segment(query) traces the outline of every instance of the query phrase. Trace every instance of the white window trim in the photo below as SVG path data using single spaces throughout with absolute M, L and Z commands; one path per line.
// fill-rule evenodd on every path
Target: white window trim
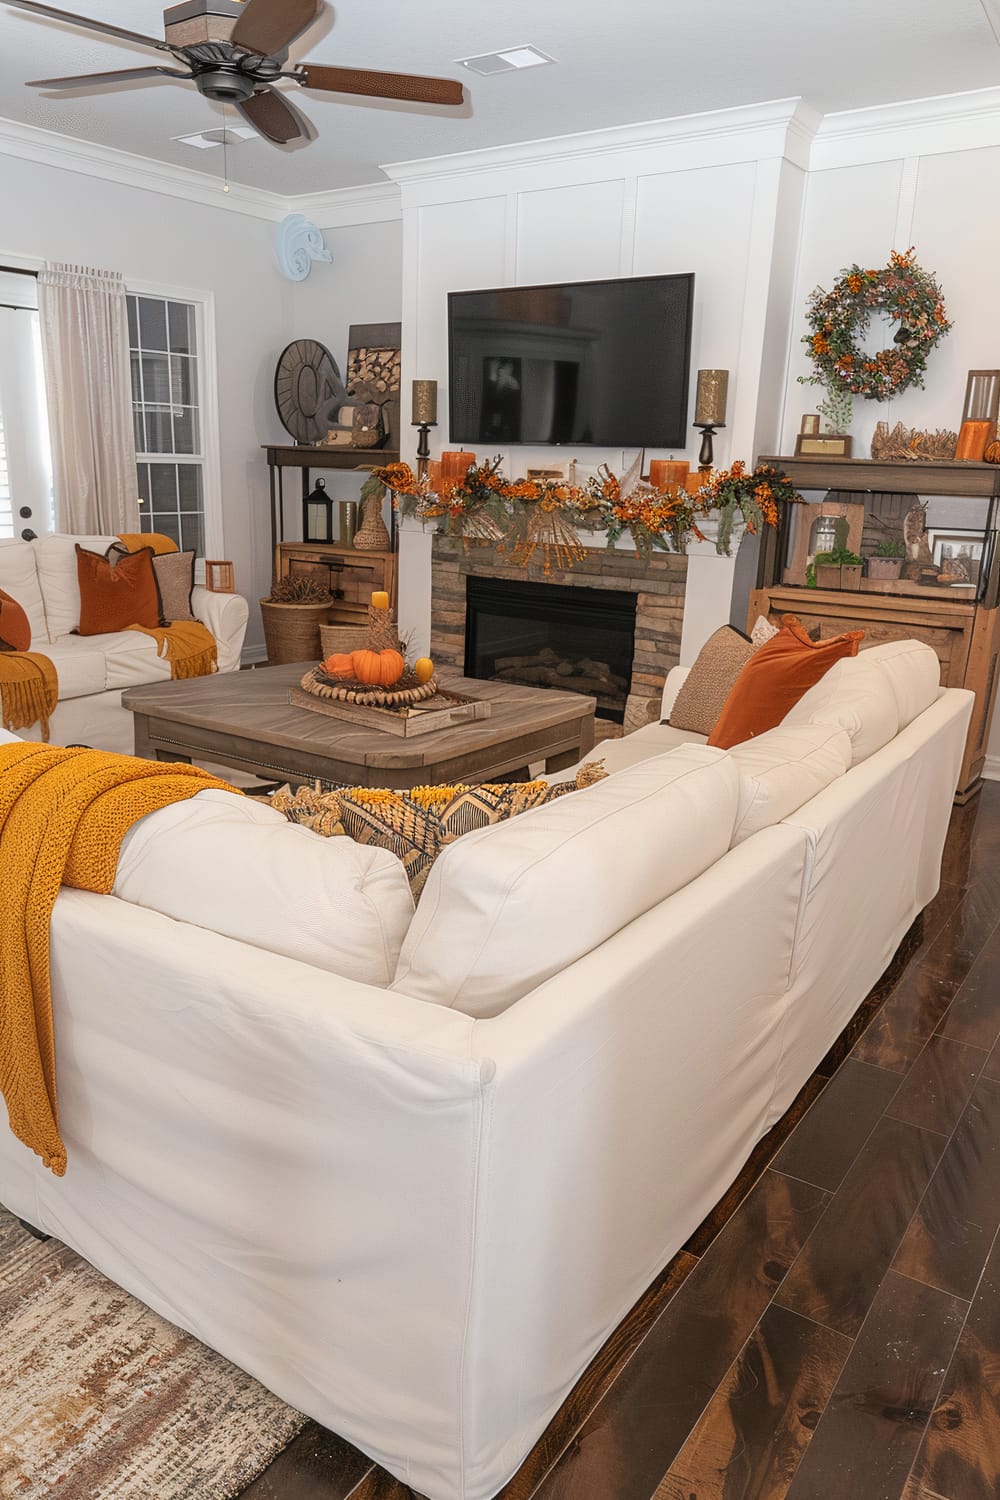
M 199 371 L 199 416 L 201 424 L 202 486 L 205 556 L 209 558 L 225 557 L 222 494 L 222 476 L 218 389 L 218 366 L 216 340 L 215 296 L 213 292 L 133 279 L 125 275 L 126 290 L 130 295 L 155 297 L 192 304 L 195 308 Z M 197 563 L 198 582 L 203 581 L 203 559 Z

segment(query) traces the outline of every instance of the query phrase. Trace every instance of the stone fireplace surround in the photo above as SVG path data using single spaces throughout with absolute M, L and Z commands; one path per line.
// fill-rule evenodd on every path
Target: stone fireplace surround
M 469 542 L 439 534 L 432 541 L 431 654 L 437 663 L 465 667 L 466 577 L 470 574 L 494 578 L 631 592 L 636 595 L 635 650 L 624 722 L 626 733 L 658 718 L 665 676 L 679 660 L 687 574 L 687 556 L 658 552 L 645 564 L 633 551 L 587 548 L 586 557 L 569 569 L 552 568 L 547 576 L 541 556 L 522 569 L 497 553 L 493 543 Z

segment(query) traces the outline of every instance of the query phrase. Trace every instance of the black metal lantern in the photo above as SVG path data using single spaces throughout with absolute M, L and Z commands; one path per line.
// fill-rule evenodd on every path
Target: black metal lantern
M 318 477 L 314 490 L 303 499 L 303 541 L 308 542 L 332 543 L 334 539 L 333 520 L 333 511 L 334 501 L 327 493 L 325 480 Z

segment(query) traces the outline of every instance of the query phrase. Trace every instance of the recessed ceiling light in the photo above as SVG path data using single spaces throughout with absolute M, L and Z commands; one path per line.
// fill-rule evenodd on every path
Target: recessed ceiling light
M 252 127 L 242 126 L 232 126 L 171 138 L 176 142 L 200 149 L 209 149 L 213 147 L 234 146 L 256 137 L 257 133 Z
M 487 76 L 554 63 L 555 59 L 529 44 L 493 52 L 455 60 L 460 65 L 483 76 Z

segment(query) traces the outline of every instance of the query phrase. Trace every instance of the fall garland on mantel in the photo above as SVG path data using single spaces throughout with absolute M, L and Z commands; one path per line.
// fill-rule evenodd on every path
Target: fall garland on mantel
M 674 484 L 657 488 L 642 478 L 642 454 L 620 479 L 604 464 L 583 488 L 560 480 L 508 480 L 501 472 L 501 457 L 470 466 L 462 478 L 440 481 L 435 489 L 427 477 L 418 478 L 405 462 L 374 469 L 372 477 L 391 491 L 398 514 L 441 524 L 448 533 L 466 540 L 492 543 L 519 566 L 525 567 L 540 553 L 546 575 L 555 567 L 569 569 L 586 554 L 579 533 L 604 533 L 610 550 L 627 531 L 638 555 L 647 561 L 655 549 L 685 553 L 689 542 L 707 539 L 699 524 L 710 518 L 718 522 L 716 551 L 729 557 L 734 526 L 739 518 L 751 534 L 765 525 L 777 526 L 779 501 L 794 502 L 801 498 L 787 479 L 765 464 L 748 473 L 740 460 L 728 469 L 709 473 L 703 485 L 692 493 Z

